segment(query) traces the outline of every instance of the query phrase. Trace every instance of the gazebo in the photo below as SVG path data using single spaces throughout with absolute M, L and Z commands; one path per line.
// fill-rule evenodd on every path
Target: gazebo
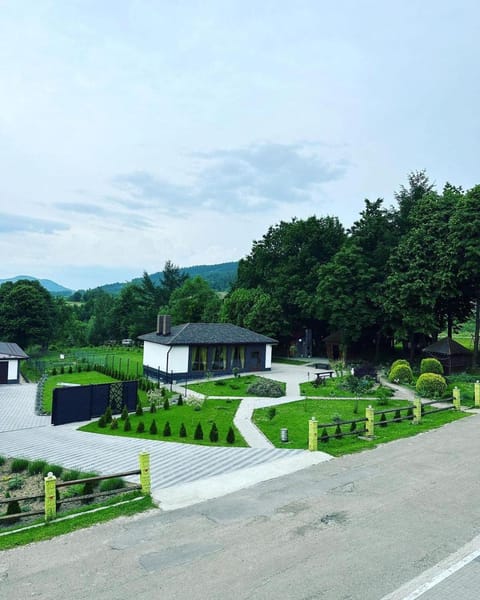
M 463 371 L 471 365 L 472 352 L 468 349 L 451 338 L 447 337 L 434 342 L 421 351 L 428 357 L 435 358 L 440 361 L 443 366 L 445 374 L 450 374 L 453 372 Z

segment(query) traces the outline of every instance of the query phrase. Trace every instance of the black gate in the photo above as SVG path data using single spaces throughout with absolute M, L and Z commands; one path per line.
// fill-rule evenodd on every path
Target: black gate
M 3 384 L 8 383 L 8 362 L 4 361 L 3 361 L 1 362 L 0 363 L 0 384 Z
M 125 404 L 130 413 L 136 409 L 138 381 L 129 381 L 62 388 L 56 388 L 53 392 L 52 415 L 51 421 L 53 425 L 57 425 L 80 421 L 86 421 L 101 416 L 109 405 L 113 414 L 119 414 Z

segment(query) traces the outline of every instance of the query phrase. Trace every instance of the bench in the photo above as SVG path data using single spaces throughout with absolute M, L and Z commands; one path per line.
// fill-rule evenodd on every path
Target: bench
M 331 370 L 315 373 L 316 378 L 313 382 L 314 387 L 318 387 L 320 385 L 325 384 L 326 379 L 329 378 L 333 377 L 335 371 Z

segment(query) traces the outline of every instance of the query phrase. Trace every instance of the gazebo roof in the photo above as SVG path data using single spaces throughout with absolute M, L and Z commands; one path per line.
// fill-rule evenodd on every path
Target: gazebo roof
M 424 353 L 428 353 L 441 355 L 445 356 L 462 355 L 471 355 L 472 353 L 469 349 L 462 345 L 457 342 L 451 338 L 446 337 L 439 340 L 433 343 L 426 347 L 421 351 Z

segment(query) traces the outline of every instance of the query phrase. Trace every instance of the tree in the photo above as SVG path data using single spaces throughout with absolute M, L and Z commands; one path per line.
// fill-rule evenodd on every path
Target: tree
M 161 308 L 161 312 L 165 314 L 170 314 L 174 324 L 179 324 L 187 322 L 214 322 L 218 320 L 221 303 L 217 294 L 213 291 L 205 280 L 198 276 L 194 278 L 188 278 L 183 285 L 172 293 L 169 304 Z
M 163 302 L 168 303 L 173 292 L 184 284 L 190 276 L 186 273 L 181 273 L 180 268 L 171 261 L 167 260 L 164 265 L 164 269 L 162 273 L 162 290 L 164 295 Z
M 43 347 L 47 347 L 53 336 L 55 317 L 55 305 L 51 295 L 38 281 L 20 280 L 13 283 L 8 282 L 0 286 L 0 337 L 18 343 L 21 347 L 26 347 L 31 344 L 39 344 Z
M 221 321 L 238 325 L 270 337 L 276 338 L 285 330 L 286 323 L 283 317 L 281 308 L 277 301 L 269 294 L 260 288 L 249 289 L 241 288 L 237 288 L 228 294 L 224 300 L 221 310 L 220 317 Z
M 434 190 L 434 184 L 430 182 L 425 170 L 411 172 L 408 176 L 408 189 L 402 185 L 399 192 L 395 194 L 395 198 L 398 204 L 398 211 L 396 215 L 396 221 L 400 236 L 404 234 L 410 229 L 411 223 L 410 216 L 413 209 L 420 199 Z

